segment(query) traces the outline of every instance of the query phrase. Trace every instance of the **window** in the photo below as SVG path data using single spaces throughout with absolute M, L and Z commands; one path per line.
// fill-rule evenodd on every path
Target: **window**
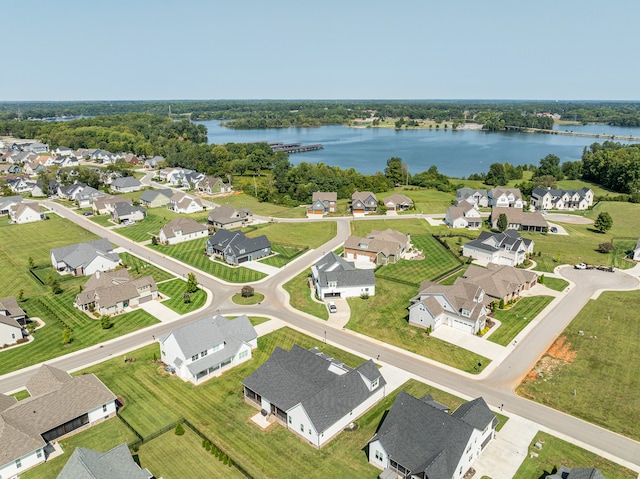
M 300 426 L 300 431 L 303 432 L 304 432 L 305 429 L 304 424 L 301 423 Z
M 290 416 L 288 416 L 288 423 L 291 424 L 292 424 L 292 417 Z
M 17 459 L 15 462 L 16 468 L 18 468 L 18 469 L 22 467 L 21 460 L 22 459 Z
M 103 406 L 103 412 L 107 412 L 107 406 L 105 403 Z
M 199 358 L 199 354 L 194 354 L 196 355 L 192 356 L 191 360 L 194 361 L 195 361 Z
M 15 333 L 13 333 L 11 335 L 13 340 L 14 338 L 15 340 Z
M 310 436 L 312 432 L 310 428 L 308 429 L 308 433 Z
M 371 388 L 372 390 L 377 388 L 379 384 L 379 378 L 377 378 L 373 380 L 371 384 Z
M 245 350 L 240 352 L 239 357 L 240 360 L 244 359 L 248 356 L 249 352 L 250 351 Z
M 383 455 L 381 451 L 377 450 L 375 452 L 375 456 L 376 460 L 381 461 L 383 460 Z
M 200 355 L 202 357 L 206 356 L 209 353 L 207 352 L 209 351 L 205 350 L 201 352 Z
M 37 458 L 41 458 L 42 456 L 42 450 L 40 449 L 39 448 L 36 452 Z

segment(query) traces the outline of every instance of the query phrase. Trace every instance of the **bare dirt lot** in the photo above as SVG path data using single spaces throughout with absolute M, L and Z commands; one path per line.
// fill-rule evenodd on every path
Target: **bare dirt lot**
M 547 220 L 560 223 L 577 224 L 591 224 L 594 222 L 591 219 L 581 216 L 569 214 L 555 213 L 545 215 Z

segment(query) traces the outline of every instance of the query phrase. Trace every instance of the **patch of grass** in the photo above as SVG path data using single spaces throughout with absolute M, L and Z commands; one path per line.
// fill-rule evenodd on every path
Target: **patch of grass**
M 249 319 L 251 323 L 254 327 L 265 322 L 270 321 L 270 319 L 269 318 L 254 316 L 248 316 Z
M 60 441 L 60 444 L 64 452 L 62 455 L 52 459 L 26 472 L 20 473 L 21 479 L 49 479 L 57 477 L 76 447 L 82 447 L 104 452 L 124 442 L 131 443 L 137 438 L 119 419 L 114 417 L 110 419 Z
M 507 346 L 554 298 L 550 296 L 531 296 L 522 298 L 511 308 L 503 310 L 496 310 L 493 317 L 501 322 L 501 326 L 487 338 L 490 341 L 503 346 Z
M 163 295 L 170 298 L 161 303 L 180 314 L 186 314 L 196 310 L 202 307 L 206 301 L 207 297 L 206 292 L 201 289 L 191 294 L 189 303 L 184 303 L 183 295 L 186 290 L 187 282 L 181 279 L 176 279 L 164 282 L 157 284 L 159 292 Z
M 29 393 L 26 389 L 24 389 L 10 395 L 19 401 L 31 397 Z
M 289 218 L 294 217 L 302 217 L 306 216 L 306 209 L 297 207 L 288 207 L 265 202 L 259 202 L 254 196 L 242 193 L 212 199 L 212 201 L 221 205 L 230 205 L 237 209 L 245 207 L 250 209 L 254 215 Z
M 569 287 L 569 282 L 563 279 L 559 278 L 545 276 L 544 281 L 544 285 L 553 290 L 558 291 L 563 291 L 568 285 Z
M 316 248 L 330 240 L 337 234 L 337 224 L 333 221 L 311 221 L 309 222 L 287 223 L 283 222 L 275 223 L 269 223 L 252 226 L 243 230 L 248 237 L 254 237 L 262 235 L 266 235 L 270 242 L 277 244 L 291 246 L 298 245 L 302 247 Z
M 242 305 L 252 305 L 260 303 L 264 300 L 264 295 L 260 293 L 254 292 L 253 296 L 247 297 L 243 297 L 241 293 L 237 293 L 233 295 L 232 300 L 235 304 Z
M 271 248 L 273 253 L 277 253 L 277 255 L 264 258 L 259 260 L 261 262 L 278 268 L 282 267 L 300 255 L 305 249 L 301 247 L 289 246 L 285 246 L 273 243 Z
M 367 235 L 373 230 L 381 230 L 392 229 L 412 236 L 422 236 L 430 234 L 434 231 L 425 220 L 407 219 L 378 219 L 374 220 L 355 220 L 351 221 L 351 229 L 352 235 L 363 237 Z
M 640 310 L 640 291 L 623 292 L 604 292 L 595 300 L 590 301 L 564 331 L 562 336 L 570 346 L 570 351 L 575 352 L 575 358 L 570 362 L 554 359 L 547 353 L 540 361 L 555 363 L 555 368 L 545 367 L 544 378 L 535 378 L 535 374 L 530 375 L 517 389 L 518 394 L 636 440 L 640 440 L 640 422 L 628 419 L 640 416 L 640 400 L 637 395 L 640 388 L 640 350 L 637 346 L 637 339 L 640 335 L 640 322 L 634 312 Z M 614 395 L 608 393 L 603 401 L 603 391 L 615 391 Z M 574 388 L 578 394 L 573 395 Z
M 308 278 L 311 276 L 310 270 L 305 270 L 282 286 L 290 294 L 290 305 L 294 308 L 317 317 L 321 319 L 328 320 L 329 314 L 326 307 L 323 303 L 318 303 L 312 300 L 310 295 L 316 293 L 310 290 Z
M 90 220 L 102 226 L 107 227 L 113 226 L 116 224 L 110 221 L 111 217 L 111 216 L 107 214 L 107 215 L 92 216 L 91 215 Z
M 378 278 L 376 286 L 376 294 L 365 300 L 358 298 L 349 298 L 348 302 L 351 309 L 351 317 L 346 327 L 352 330 L 426 357 L 469 373 L 476 374 L 480 371 L 474 369 L 478 363 L 482 363 L 481 370 L 490 363 L 489 359 L 457 346 L 427 335 L 425 329 L 408 325 L 408 307 L 410 303 L 410 298 L 416 295 L 417 291 L 416 287 Z
M 184 242 L 169 246 L 158 245 L 153 247 L 160 253 L 177 259 L 195 268 L 229 282 L 236 283 L 251 283 L 267 276 L 263 273 L 259 272 L 243 267 L 231 267 L 217 261 L 212 261 L 205 253 L 206 240 L 202 239 L 197 239 L 190 241 Z
M 132 277 L 136 278 L 151 275 L 157 283 L 163 281 L 175 278 L 174 275 L 148 262 L 141 258 L 125 252 L 119 254 L 123 265 L 129 266 L 128 270 Z
M 598 469 L 607 479 L 637 479 L 637 473 L 584 449 L 546 433 L 539 431 L 536 435 L 529 447 L 529 452 L 535 452 L 539 456 L 531 458 L 529 454 L 523 461 L 513 479 L 537 479 L 551 474 L 562 465 L 570 468 L 593 467 Z M 543 444 L 543 448 L 539 450 L 533 446 L 540 439 Z
M 181 479 L 185 477 L 185 464 L 197 465 L 197 467 L 189 467 L 189 479 L 208 479 L 212 477 L 222 477 L 232 479 L 245 479 L 244 475 L 239 472 L 236 468 L 225 465 L 213 454 L 202 447 L 202 440 L 189 428 L 185 426 L 185 435 L 177 436 L 171 431 L 141 445 L 138 452 L 141 467 L 149 469 L 155 476 L 165 479 Z
M 147 215 L 145 219 L 131 226 L 120 227 L 112 230 L 136 242 L 144 242 L 159 234 L 161 228 L 166 224 L 177 217 L 186 217 L 191 218 L 200 223 L 206 223 L 208 212 L 204 211 L 187 215 L 179 214 L 172 211 L 166 208 L 163 207 L 159 208 L 147 209 Z
M 395 193 L 404 195 L 412 199 L 414 202 L 415 209 L 408 212 L 411 213 L 445 213 L 447 209 L 455 199 L 455 192 L 451 193 L 442 192 L 434 189 L 430 189 L 412 186 L 397 187 L 387 192 L 383 193 L 377 195 L 380 200 L 385 197 Z

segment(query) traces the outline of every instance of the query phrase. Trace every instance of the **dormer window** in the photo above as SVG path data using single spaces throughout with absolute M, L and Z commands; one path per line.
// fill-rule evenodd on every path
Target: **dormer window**
M 379 385 L 379 378 L 375 378 L 371 383 L 371 390 L 372 390 L 376 389 Z

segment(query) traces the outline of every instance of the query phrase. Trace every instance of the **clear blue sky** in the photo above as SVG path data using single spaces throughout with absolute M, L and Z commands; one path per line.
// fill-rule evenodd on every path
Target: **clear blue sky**
M 567 99 L 640 100 L 640 65 L 638 61 L 640 4 L 637 0 L 543 0 L 526 2 L 515 0 L 411 0 L 398 2 L 369 0 L 94 0 L 10 0 L 3 3 L 3 64 L 0 75 L 0 100 L 289 99 Z

